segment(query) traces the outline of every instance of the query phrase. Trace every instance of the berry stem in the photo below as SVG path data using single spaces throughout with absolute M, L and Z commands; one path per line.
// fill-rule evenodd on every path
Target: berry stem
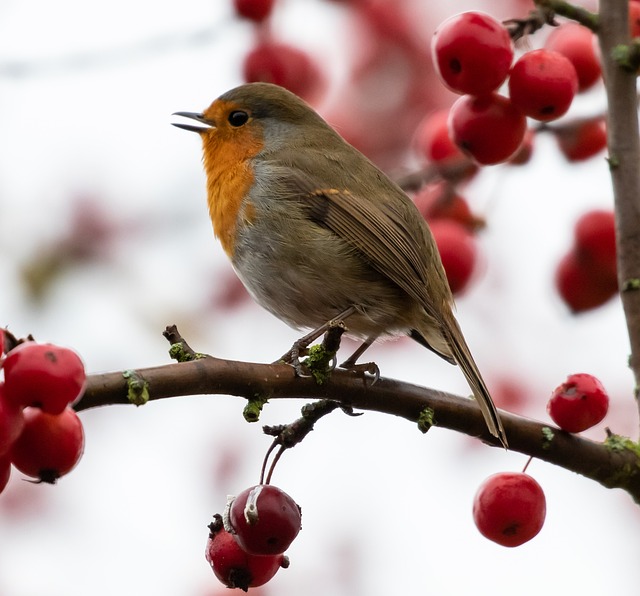
M 522 473 L 525 474 L 528 467 L 533 459 L 533 456 L 529 456 L 523 468 Z

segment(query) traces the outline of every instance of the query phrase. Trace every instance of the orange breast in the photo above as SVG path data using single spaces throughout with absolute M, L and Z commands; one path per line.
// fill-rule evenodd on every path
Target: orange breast
M 244 218 L 248 223 L 253 213 L 252 206 L 247 204 L 246 197 L 254 181 L 254 174 L 250 160 L 262 150 L 261 130 L 257 127 L 247 127 L 240 130 L 220 128 L 209 130 L 203 136 L 204 163 L 207 176 L 207 193 L 209 211 L 215 234 L 228 256 L 233 259 L 238 220 Z

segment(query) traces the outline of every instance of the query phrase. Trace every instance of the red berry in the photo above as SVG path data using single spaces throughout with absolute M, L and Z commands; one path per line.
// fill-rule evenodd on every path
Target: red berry
M 286 44 L 266 42 L 259 45 L 249 52 L 245 58 L 243 68 L 245 82 L 266 82 L 279 85 L 300 96 L 309 97 L 321 86 L 321 76 L 318 67 L 308 54 L 292 46 Z
M 419 125 L 415 139 L 416 150 L 430 162 L 442 165 L 449 165 L 467 162 L 468 158 L 450 138 L 448 125 L 449 109 L 435 111 L 425 117 Z
M 533 153 L 534 145 L 534 133 L 531 128 L 527 128 L 525 132 L 523 141 L 518 149 L 509 159 L 507 163 L 510 165 L 524 165 L 529 162 Z
M 546 49 L 558 52 L 566 57 L 572 62 L 577 74 L 579 91 L 584 91 L 591 87 L 601 78 L 601 68 L 595 47 L 595 37 L 591 30 L 576 23 L 566 23 L 553 30 L 547 39 L 545 45 Z
M 554 390 L 547 405 L 547 410 L 551 418 L 561 429 L 573 433 L 577 433 L 592 427 L 603 420 L 608 410 L 609 398 L 605 389 L 598 379 L 589 374 L 583 373 L 570 375 L 565 382 Z
M 26 407 L 24 411 L 25 421 L 25 427 L 11 450 L 11 456 L 12 462 L 16 468 L 26 475 L 39 479 L 44 482 L 53 483 L 60 477 L 71 471 L 75 466 L 83 453 L 84 443 L 84 434 L 82 424 L 74 410 L 67 407 L 61 414 L 55 415 L 48 414 L 37 408 Z
M 592 210 L 582 215 L 576 223 L 574 233 L 576 250 L 582 258 L 590 261 L 594 267 L 601 268 L 603 273 L 607 273 L 615 280 L 617 276 L 616 247 L 615 216 L 613 211 L 607 210 Z
M 217 578 L 228 588 L 237 588 L 247 591 L 249 587 L 255 587 L 265 584 L 275 575 L 279 568 L 288 566 L 288 558 L 281 554 L 260 556 L 246 553 L 238 544 L 232 534 L 224 530 L 221 516 L 217 514 L 214 518 L 214 522 L 209 526 L 210 532 L 205 551 L 205 556 Z
M 430 227 L 439 252 L 449 285 L 453 294 L 459 294 L 467 287 L 473 273 L 477 259 L 476 245 L 473 237 L 463 226 L 456 222 L 445 220 L 435 220 L 430 223 Z
M 629 19 L 630 35 L 632 38 L 636 37 L 640 37 L 640 4 L 631 0 L 629 3 Z
M 275 0 L 233 0 L 235 10 L 239 16 L 258 22 L 262 21 L 271 15 Z
M 487 165 L 499 163 L 507 160 L 517 151 L 523 140 L 526 129 L 526 119 L 522 112 L 513 105 L 508 98 L 495 94 L 479 97 L 466 95 L 459 98 L 452 106 L 449 117 L 450 134 L 454 142 L 480 164 Z
M 604 120 L 600 118 L 583 121 L 554 131 L 560 150 L 569 161 L 582 161 L 590 158 L 601 152 L 607 146 L 607 135 Z
M 555 285 L 562 299 L 574 314 L 596 308 L 604 304 L 618 292 L 617 280 L 609 274 L 593 266 L 590 261 L 582 258 L 574 249 L 563 257 L 556 270 L 555 279 Z
M 557 52 L 541 49 L 524 53 L 512 68 L 509 79 L 509 95 L 513 104 L 530 117 L 542 121 L 550 121 L 558 118 L 567 112 L 578 89 L 578 81 L 576 71 L 569 59 Z
M 465 12 L 446 19 L 437 29 L 432 39 L 431 48 L 436 69 L 445 85 L 455 92 L 476 95 L 483 95 L 496 90 L 506 79 L 513 57 L 513 45 L 509 34 L 499 21 L 486 14 L 478 12 Z
M 244 490 L 231 503 L 229 509 L 229 522 L 238 543 L 246 552 L 256 555 L 271 555 L 283 553 L 290 545 L 301 529 L 301 510 L 292 498 L 282 490 L 272 485 L 258 485 Z
M 79 397 L 84 387 L 86 379 L 83 363 L 78 355 L 73 350 L 50 344 L 42 344 L 29 341 L 21 344 L 9 352 L 3 363 L 6 394 L 8 399 L 22 406 L 35 406 L 50 414 L 59 414 Z
M 484 221 L 473 214 L 466 200 L 444 181 L 441 181 L 424 186 L 413 198 L 415 204 L 422 215 L 429 222 L 442 219 L 458 222 L 470 231 L 484 226 Z
M 7 399 L 3 384 L 0 384 L 0 458 L 9 452 L 13 445 L 20 435 L 24 427 L 25 421 L 22 407 Z
M 503 546 L 512 547 L 518 546 L 530 540 L 538 534 L 544 523 L 546 512 L 546 502 L 542 487 L 530 476 L 523 473 L 507 473 L 494 474 L 486 479 L 479 488 L 474 498 L 473 511 L 474 520 L 480 532 L 487 538 Z
M 11 472 L 11 460 L 9 456 L 5 455 L 0 457 L 0 494 L 7 485 L 10 478 Z

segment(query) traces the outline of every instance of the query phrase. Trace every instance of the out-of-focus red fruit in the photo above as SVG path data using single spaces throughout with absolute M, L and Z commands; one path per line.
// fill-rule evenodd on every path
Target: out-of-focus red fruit
M 9 452 L 23 430 L 25 422 L 24 420 L 23 407 L 6 398 L 4 384 L 0 384 L 0 458 Z
M 318 92 L 322 84 L 322 76 L 319 68 L 313 59 L 305 52 L 288 44 L 267 42 L 259 45 L 249 52 L 245 58 L 243 66 L 243 74 L 246 82 L 266 82 L 279 85 L 300 96 L 308 98 Z
M 558 118 L 567 112 L 574 98 L 578 88 L 578 78 L 574 67 L 570 60 L 560 53 L 543 49 L 526 52 L 514 65 L 509 76 L 509 96 L 513 104 L 521 110 L 527 116 L 540 121 L 550 121 Z
M 520 146 L 517 150 L 507 162 L 510 165 L 514 165 L 518 166 L 527 164 L 533 155 L 535 134 L 531 128 L 527 128 L 525 132 L 523 140 Z
M 417 131 L 415 138 L 415 147 L 420 156 L 425 157 L 427 161 L 440 165 L 452 165 L 467 162 L 469 159 L 450 138 L 448 122 L 449 113 L 449 109 L 443 109 L 432 113 L 426 116 L 419 125 Z
M 450 288 L 453 294 L 459 294 L 466 289 L 474 271 L 477 259 L 477 250 L 474 238 L 460 223 L 444 220 L 436 220 L 431 222 L 430 227 L 440 254 Z
M 271 14 L 275 1 L 276 0 L 233 0 L 234 8 L 239 16 L 258 22 L 265 20 Z
M 526 119 L 522 112 L 512 104 L 508 98 L 495 94 L 478 97 L 463 95 L 451 107 L 449 118 L 449 129 L 452 140 L 465 152 L 482 165 L 490 165 L 506 161 L 516 153 L 522 143 L 526 129 Z
M 466 200 L 459 194 L 445 181 L 439 181 L 424 186 L 413 198 L 415 204 L 424 218 L 430 222 L 441 219 L 458 222 L 470 231 L 483 227 L 485 223 L 483 219 L 473 214 Z
M 574 237 L 576 249 L 582 259 L 591 261 L 594 267 L 601 268 L 604 274 L 608 274 L 615 280 L 617 276 L 616 245 L 615 216 L 614 212 L 610 210 L 591 210 L 580 217 L 576 223 L 574 231 Z
M 224 530 L 221 515 L 215 514 L 213 523 L 209 525 L 210 532 L 205 551 L 205 556 L 217 578 L 228 588 L 238 588 L 248 592 L 248 587 L 254 587 L 262 585 L 269 581 L 281 567 L 286 568 L 288 564 L 288 558 L 281 554 L 258 556 L 247 553 L 239 546 L 232 534 Z
M 595 84 L 601 77 L 601 66 L 596 52 L 595 37 L 591 30 L 577 23 L 566 23 L 553 30 L 547 39 L 545 45 L 546 49 L 558 52 L 568 58 L 575 68 L 578 79 L 578 88 L 580 92 L 587 90 Z
M 594 376 L 584 373 L 570 375 L 565 382 L 554 390 L 547 405 L 547 410 L 552 419 L 561 429 L 573 433 L 581 432 L 588 429 L 602 421 L 607 414 L 609 403 L 609 397 L 601 382 Z
M 0 493 L 2 493 L 7 485 L 9 481 L 11 473 L 11 461 L 9 456 L 5 454 L 6 455 L 0 456 Z
M 48 483 L 54 483 L 57 479 L 71 471 L 80 459 L 84 448 L 84 434 L 82 424 L 74 410 L 68 407 L 59 415 L 48 414 L 37 408 L 28 407 L 24 409 L 25 424 L 24 429 L 14 444 L 11 453 L 12 462 L 17 469 L 27 475 Z
M 605 149 L 607 144 L 607 135 L 604 120 L 600 118 L 587 120 L 565 127 L 560 128 L 554 131 L 560 150 L 569 161 L 582 161 L 590 158 L 596 155 Z
M 603 305 L 617 294 L 618 290 L 616 281 L 599 269 L 592 266 L 589 261 L 582 259 L 574 249 L 566 254 L 561 260 L 556 270 L 555 283 L 560 296 L 573 313 L 578 313 L 593 309 Z
M 473 515 L 476 525 L 483 536 L 503 546 L 510 547 L 518 546 L 530 540 L 537 535 L 542 528 L 546 515 L 546 500 L 542 489 L 536 480 L 527 474 L 502 472 L 488 477 L 479 488 L 475 496 L 473 506 Z
M 633 1 L 629 1 L 629 21 L 630 35 L 632 38 L 636 37 L 640 37 L 640 3 Z
M 445 85 L 455 92 L 463 94 L 485 95 L 494 91 L 505 81 L 513 58 L 513 46 L 509 33 L 503 25 L 491 16 L 483 13 L 470 11 L 455 15 L 443 22 L 436 30 L 432 39 L 432 54 L 437 71 Z

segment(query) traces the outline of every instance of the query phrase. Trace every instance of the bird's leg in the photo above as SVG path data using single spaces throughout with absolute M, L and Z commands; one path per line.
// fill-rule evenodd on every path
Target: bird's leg
M 377 337 L 377 335 L 373 335 L 368 337 L 348 359 L 338 366 L 341 368 L 363 374 L 366 373 L 373 375 L 373 383 L 377 382 L 380 376 L 380 372 L 379 368 L 375 362 L 371 362 L 360 364 L 356 364 L 357 361 L 364 352 L 373 344 Z
M 337 317 L 315 329 L 301 338 L 295 341 L 290 350 L 274 363 L 283 362 L 288 363 L 292 365 L 295 371 L 297 376 L 305 376 L 302 370 L 302 365 L 299 358 L 304 355 L 306 350 L 310 344 L 322 335 L 333 325 L 338 321 L 343 321 L 353 314 L 357 310 L 353 305 L 340 313 Z

